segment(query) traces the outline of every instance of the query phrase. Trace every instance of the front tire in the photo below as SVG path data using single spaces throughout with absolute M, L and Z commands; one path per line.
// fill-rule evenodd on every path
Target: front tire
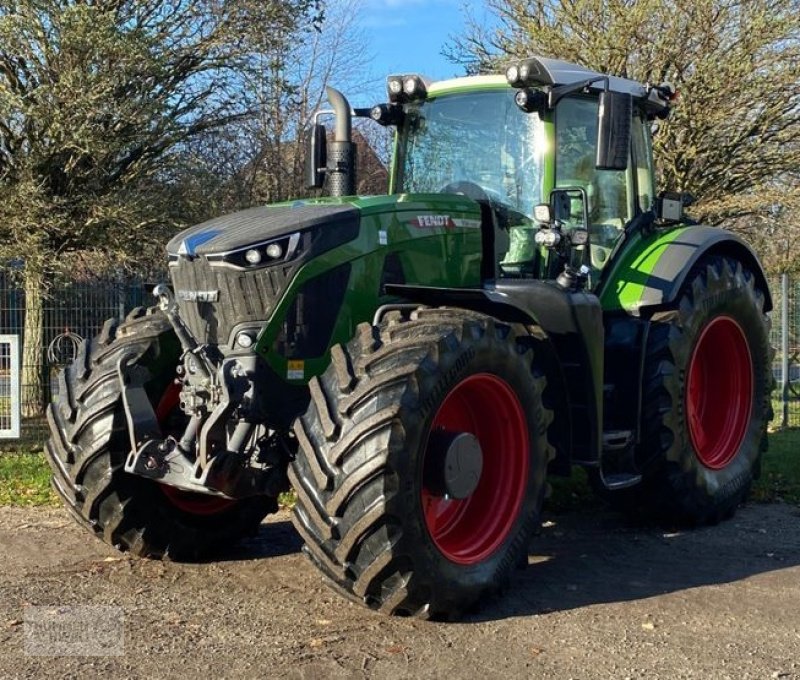
M 637 453 L 643 473 L 643 482 L 638 488 L 602 494 L 619 508 L 644 511 L 664 521 L 687 525 L 715 523 L 733 514 L 738 505 L 745 500 L 759 468 L 771 412 L 770 393 L 772 384 L 768 318 L 764 312 L 764 292 L 757 287 L 754 273 L 732 258 L 714 256 L 702 259 L 691 272 L 676 309 L 654 315 L 645 360 L 641 445 Z
M 526 558 L 530 537 L 538 522 L 545 484 L 545 472 L 552 450 L 545 438 L 551 415 L 541 404 L 546 380 L 536 372 L 531 342 L 510 327 L 478 314 L 452 309 L 419 309 L 406 321 L 394 315 L 379 328 L 361 325 L 358 336 L 345 347 L 333 347 L 331 365 L 322 378 L 310 382 L 311 402 L 307 413 L 294 424 L 300 447 L 289 473 L 298 498 L 293 521 L 305 541 L 307 554 L 341 592 L 371 608 L 391 614 L 452 619 L 504 585 L 514 567 Z M 432 444 L 443 436 L 465 436 L 479 441 L 484 464 L 464 497 L 445 498 L 434 469 L 441 464 L 441 451 Z
M 46 455 L 53 471 L 52 484 L 77 521 L 107 543 L 140 556 L 181 560 L 195 560 L 229 547 L 242 537 L 255 532 L 264 516 L 278 507 L 274 498 L 256 497 L 233 502 L 211 496 L 181 491 L 125 472 L 124 465 L 130 446 L 117 369 L 119 358 L 126 353 L 134 353 L 137 366 L 151 375 L 145 386 L 157 414 L 168 417 L 175 392 L 170 387 L 181 350 L 168 321 L 161 312 L 134 310 L 122 325 L 110 319 L 97 339 L 84 341 L 75 362 L 61 374 L 58 400 L 46 411 L 52 435 L 46 446 Z

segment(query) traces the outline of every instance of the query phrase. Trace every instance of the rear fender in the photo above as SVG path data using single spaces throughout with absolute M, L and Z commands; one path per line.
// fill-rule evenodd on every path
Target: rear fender
M 739 261 L 755 274 L 757 287 L 763 291 L 765 297 L 764 312 L 772 310 L 772 302 L 763 268 L 751 247 L 734 233 L 718 228 L 700 226 L 678 227 L 666 232 L 660 231 L 634 241 L 621 254 L 617 265 L 613 266 L 607 279 L 602 282 L 598 293 L 605 311 L 623 310 L 634 315 L 649 315 L 658 310 L 672 306 L 679 298 L 683 286 L 692 269 L 702 257 L 712 255 L 726 256 Z

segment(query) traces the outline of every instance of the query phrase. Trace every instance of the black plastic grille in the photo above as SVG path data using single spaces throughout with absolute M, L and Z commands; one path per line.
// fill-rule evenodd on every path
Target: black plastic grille
M 221 266 L 210 266 L 204 256 L 191 259 L 180 257 L 170 265 L 172 280 L 182 319 L 195 339 L 200 343 L 227 344 L 232 330 L 241 323 L 265 321 L 271 312 L 298 265 L 297 261 L 284 266 L 276 266 L 249 271 L 243 271 Z M 202 293 L 201 298 L 217 298 L 214 302 L 185 300 L 186 294 Z
M 318 357 L 323 355 L 328 348 L 333 330 L 341 309 L 350 276 L 351 267 L 350 263 L 344 263 L 304 283 L 298 292 L 288 311 L 281 331 L 274 344 L 276 352 L 289 359 Z

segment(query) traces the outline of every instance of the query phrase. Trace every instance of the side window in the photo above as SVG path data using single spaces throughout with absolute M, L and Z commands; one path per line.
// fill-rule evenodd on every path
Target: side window
M 597 170 L 595 166 L 596 160 L 598 101 L 594 98 L 582 98 L 568 97 L 559 102 L 556 113 L 556 187 L 578 186 L 584 188 L 587 193 L 591 244 L 591 262 L 594 269 L 602 269 L 612 249 L 622 234 L 625 225 L 633 216 L 635 209 L 633 184 L 633 170 L 630 166 L 627 171 Z
M 648 123 L 644 116 L 637 112 L 634 116 L 632 128 L 632 147 L 634 166 L 636 174 L 637 202 L 639 208 L 643 213 L 653 208 L 655 197 L 655 184 L 652 169 L 652 149 Z

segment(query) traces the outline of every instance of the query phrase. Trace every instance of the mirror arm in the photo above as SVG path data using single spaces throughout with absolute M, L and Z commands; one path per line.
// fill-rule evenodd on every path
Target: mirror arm
M 555 108 L 559 100 L 568 95 L 582 90 L 598 82 L 603 81 L 605 93 L 609 91 L 609 80 L 608 76 L 598 76 L 587 80 L 560 86 L 550 89 L 548 93 L 548 108 Z

